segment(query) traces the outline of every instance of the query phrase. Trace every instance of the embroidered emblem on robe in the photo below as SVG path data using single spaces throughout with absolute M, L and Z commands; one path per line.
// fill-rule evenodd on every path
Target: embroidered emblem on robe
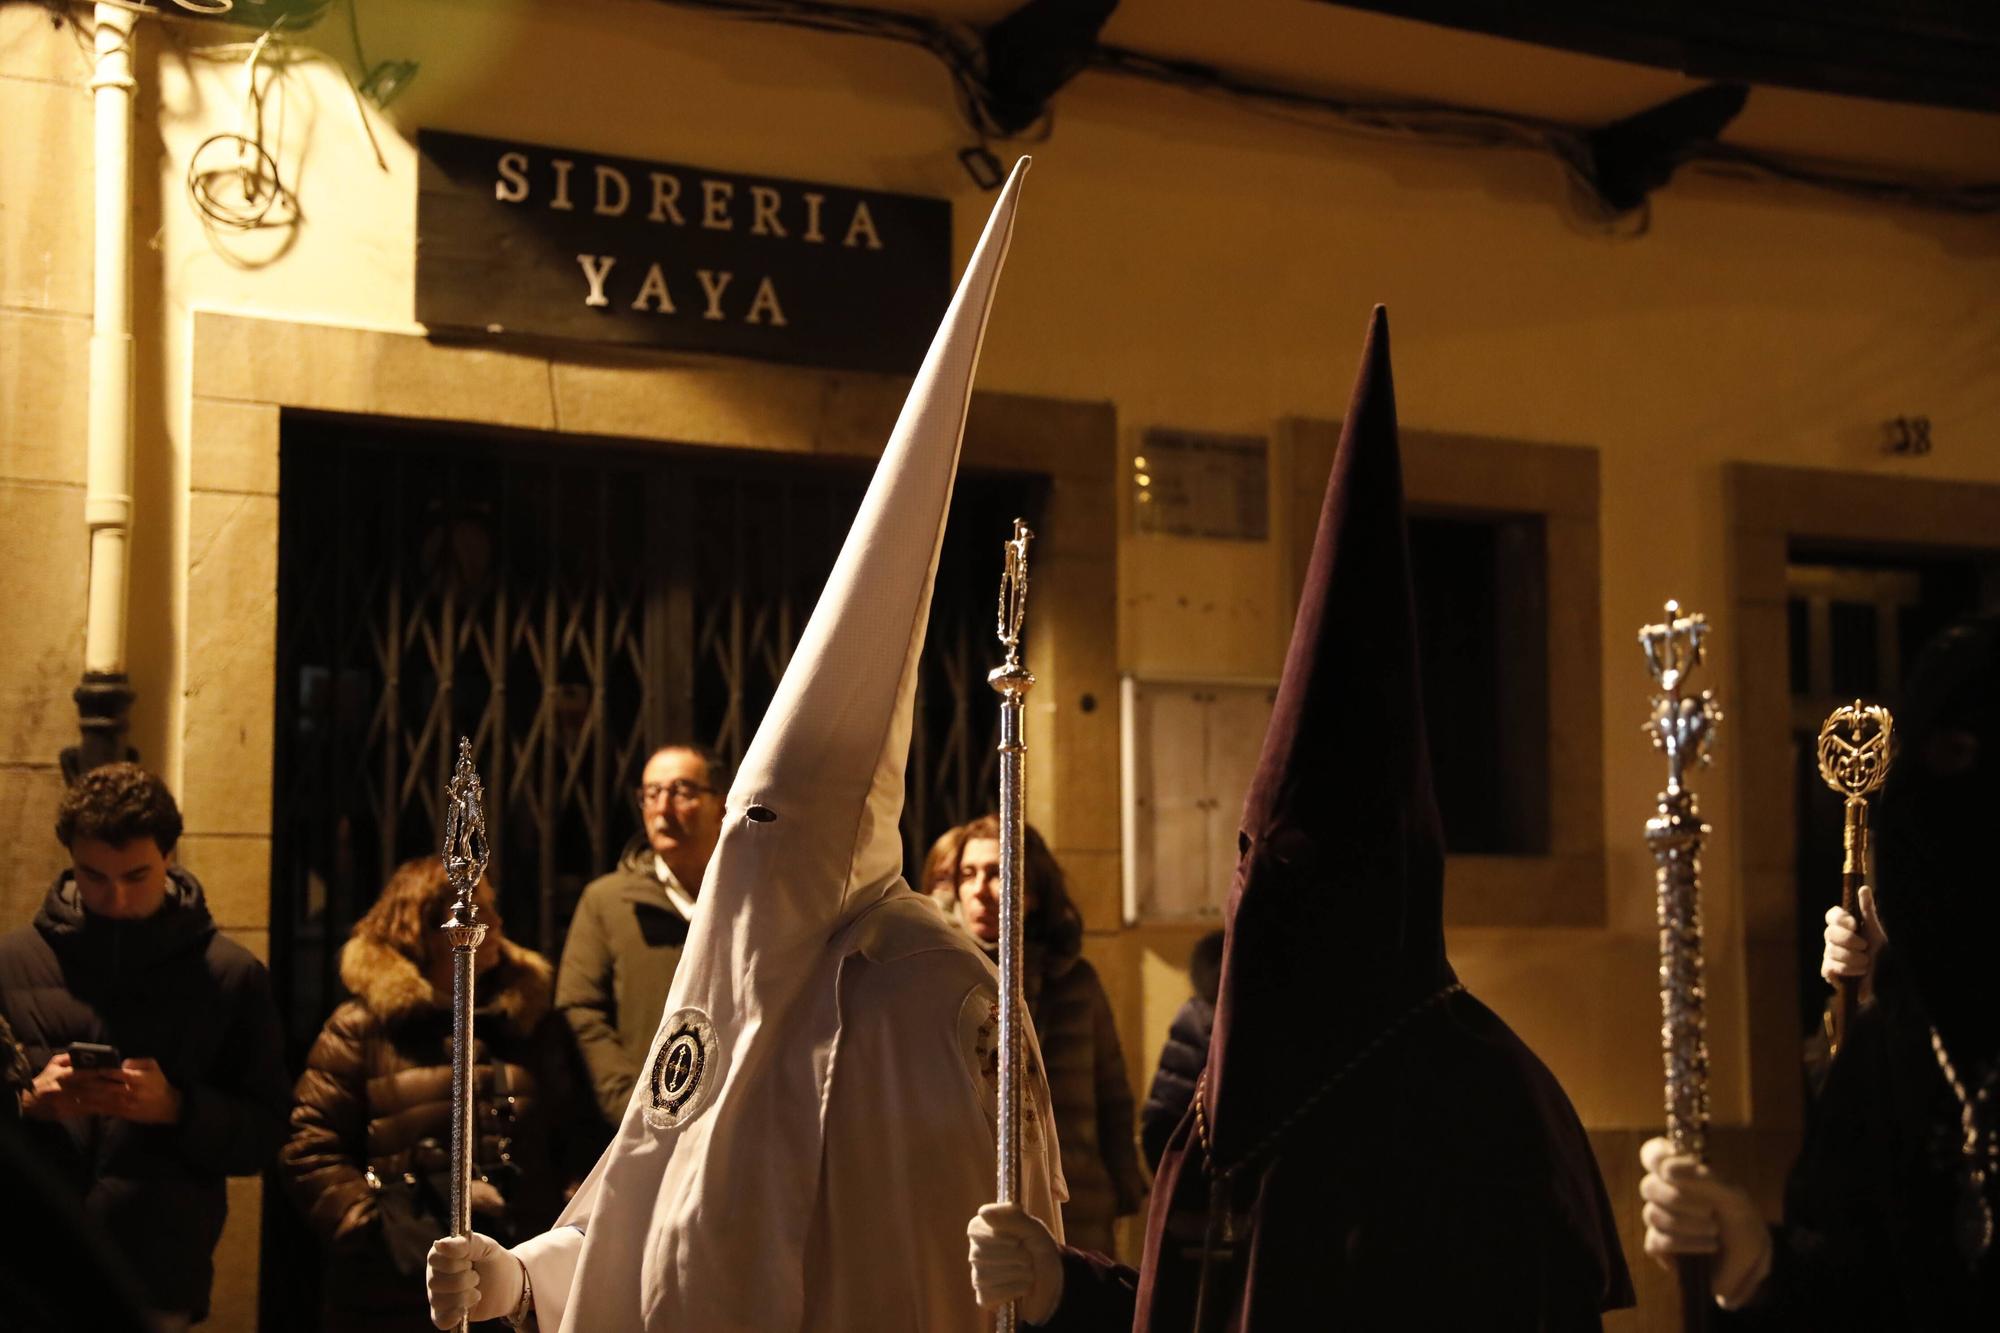
M 713 1027 L 705 1012 L 688 1007 L 673 1014 L 664 1025 L 665 1034 L 654 1053 L 649 1076 L 648 1101 L 643 1114 L 648 1125 L 656 1129 L 673 1128 L 688 1122 L 708 1104 L 716 1081 L 712 1067 L 717 1044 Z

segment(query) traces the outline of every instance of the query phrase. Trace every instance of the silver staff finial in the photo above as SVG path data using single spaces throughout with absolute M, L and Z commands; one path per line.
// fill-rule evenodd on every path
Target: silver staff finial
M 1034 535 L 1021 518 L 1015 518 L 1012 538 L 1004 543 L 1005 559 L 999 594 L 996 634 L 1007 654 L 1005 669 L 1017 668 L 1020 634 L 1024 622 L 1028 588 L 1028 546 Z
M 1701 613 L 1682 616 L 1679 602 L 1670 600 L 1665 604 L 1665 622 L 1642 627 L 1638 637 L 1658 689 L 1652 699 L 1652 715 L 1645 727 L 1655 748 L 1667 754 L 1669 762 L 1669 791 L 1678 791 L 1688 767 L 1708 764 L 1711 733 L 1724 716 L 1709 690 L 1690 695 L 1687 688 L 1690 676 L 1703 662 L 1709 626 Z
M 441 858 L 454 895 L 454 917 L 470 907 L 472 896 L 488 864 L 489 852 L 483 809 L 483 784 L 473 763 L 470 739 L 461 737 L 454 772 L 446 791 L 445 827 Z

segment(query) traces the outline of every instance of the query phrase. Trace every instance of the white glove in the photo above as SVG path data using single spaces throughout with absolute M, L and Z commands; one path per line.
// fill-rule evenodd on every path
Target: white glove
M 1772 1259 L 1770 1235 L 1754 1202 L 1744 1191 L 1721 1182 L 1691 1156 L 1675 1156 L 1667 1139 L 1655 1137 L 1642 1146 L 1640 1157 L 1646 1172 L 1640 1186 L 1646 1231 L 1643 1249 L 1664 1267 L 1671 1267 L 1671 1255 L 1714 1254 L 1710 1285 L 1718 1305 L 1734 1310 L 1751 1299 L 1769 1273 Z
M 1055 1313 L 1063 1290 L 1063 1271 L 1057 1243 L 1045 1225 L 1015 1204 L 992 1203 L 983 1206 L 967 1226 L 971 1280 L 980 1307 L 992 1309 L 1012 1300 L 1018 1301 L 1018 1312 L 1026 1322 L 1038 1325 Z
M 438 1329 L 454 1328 L 460 1319 L 483 1320 L 506 1318 L 513 1315 L 522 1298 L 525 1282 L 525 1264 L 494 1239 L 475 1232 L 468 1237 L 443 1237 L 434 1243 L 427 1255 L 427 1286 L 431 1318 Z
M 1887 938 L 1875 910 L 1872 888 L 1864 885 L 1859 892 L 1857 905 L 1861 915 L 1861 921 L 1838 906 L 1829 909 L 1825 917 L 1824 948 L 1820 975 L 1832 985 L 1836 977 L 1865 978 L 1872 969 L 1877 951 Z

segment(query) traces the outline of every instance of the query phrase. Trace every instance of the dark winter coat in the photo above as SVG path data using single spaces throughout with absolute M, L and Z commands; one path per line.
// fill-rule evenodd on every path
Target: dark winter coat
M 10 1333 L 71 1333 L 84 1328 L 96 1333 L 147 1333 L 156 1326 L 146 1313 L 149 1303 L 127 1263 L 86 1218 L 80 1201 L 59 1173 L 51 1170 L 17 1121 L 0 1114 L 0 1196 L 9 1217 L 0 1248 L 0 1325 Z
M 1134 1105 L 1109 1000 L 1094 967 L 1081 957 L 1080 937 L 1050 949 L 1030 940 L 1024 957 L 1023 988 L 1044 1060 L 1069 1197 L 1062 1209 L 1066 1235 L 1071 1244 L 1108 1253 L 1113 1250 L 1113 1224 L 1118 1217 L 1136 1212 L 1146 1194 L 1146 1180 L 1138 1159 L 1134 1135 Z
M 35 1071 L 30 1068 L 3 1013 L 0 1013 L 0 1122 L 11 1122 L 19 1118 L 22 1100 L 32 1085 Z
M 1141 1113 L 1141 1138 L 1148 1166 L 1156 1170 L 1169 1138 L 1190 1107 L 1199 1077 L 1205 1065 L 1214 1016 L 1214 1002 L 1198 995 L 1190 997 L 1176 1014 L 1172 1022 L 1147 1099 Z
M 130 1263 L 154 1309 L 206 1314 L 213 1272 L 212 1256 L 227 1213 L 225 1176 L 258 1174 L 283 1140 L 286 1097 L 281 1031 L 266 970 L 249 952 L 217 931 L 195 878 L 173 866 L 166 900 L 153 916 L 132 922 L 87 915 L 70 872 L 58 877 L 31 926 L 0 937 L 0 1004 L 34 1070 L 75 1041 L 114 1045 L 126 1059 L 153 1058 L 182 1097 L 182 1119 L 174 1125 L 137 1124 L 108 1116 L 22 1123 L 37 1151 L 82 1200 L 84 1212 Z
M 449 1012 L 413 961 L 375 940 L 351 939 L 340 954 L 341 979 L 354 994 L 328 1018 L 297 1084 L 291 1136 L 280 1154 L 287 1186 L 328 1248 L 322 1333 L 351 1329 L 415 1330 L 428 1327 L 422 1268 L 408 1274 L 397 1268 L 385 1230 L 395 1216 L 416 1216 L 440 1236 L 447 1230 L 451 1088 Z M 501 960 L 478 981 L 474 1026 L 477 1075 L 475 1176 L 485 1176 L 507 1201 L 505 1214 L 475 1213 L 474 1229 L 511 1243 L 547 1229 L 558 1213 L 567 1186 L 583 1169 L 569 1154 L 579 1137 L 580 1094 L 569 1068 L 568 1036 L 552 1009 L 552 969 L 541 955 L 503 940 Z M 413 1174 L 427 1193 L 412 1201 L 405 1174 Z M 503 1069 L 504 1092 L 495 1088 L 496 1060 Z
M 1717 1317 L 1721 1327 L 1762 1330 L 1810 1329 L 1827 1333 L 1872 1333 L 1876 1330 L 1950 1330 L 2000 1327 L 2000 1245 L 1973 1259 L 1962 1251 L 1958 1232 L 1966 1198 L 1961 1159 L 1959 1106 L 1935 1061 L 1926 1018 L 1894 974 L 1900 963 L 1892 940 L 1878 967 L 1879 1000 L 1856 1013 L 1811 1120 L 1806 1141 L 1788 1182 L 1783 1223 L 1774 1229 L 1773 1270 L 1750 1307 Z
M 689 922 L 674 908 L 656 874 L 652 848 L 641 835 L 628 845 L 616 869 L 586 886 L 569 927 L 556 984 L 556 1005 L 575 1035 L 601 1115 L 610 1126 L 618 1124 L 664 1011 L 664 1005 L 689 931 Z

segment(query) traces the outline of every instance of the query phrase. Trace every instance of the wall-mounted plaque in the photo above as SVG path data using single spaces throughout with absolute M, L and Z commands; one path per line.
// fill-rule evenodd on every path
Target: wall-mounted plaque
M 1141 453 L 1133 458 L 1132 478 L 1134 526 L 1137 533 L 1261 542 L 1268 534 L 1267 449 L 1264 438 L 1155 428 L 1146 431 Z
M 420 130 L 416 316 L 435 333 L 481 336 L 524 335 L 643 345 L 829 367 L 897 373 L 915 372 L 951 296 L 951 206 L 944 200 Z

